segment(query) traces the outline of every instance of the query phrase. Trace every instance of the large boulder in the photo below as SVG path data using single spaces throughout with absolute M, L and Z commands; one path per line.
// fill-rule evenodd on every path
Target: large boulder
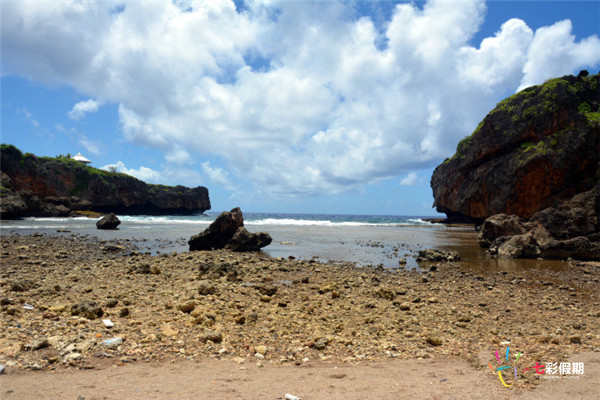
M 597 188 L 576 195 L 570 200 L 565 202 L 556 208 L 550 207 L 542 210 L 533 215 L 529 221 L 538 223 L 545 227 L 557 239 L 567 239 L 582 236 L 589 236 L 599 231 L 598 216 L 599 201 Z
M 239 227 L 243 227 L 243 215 L 240 208 L 235 208 L 230 211 L 221 213 L 209 226 L 206 230 L 196 235 L 192 236 L 188 242 L 190 251 L 199 250 L 207 250 L 220 249 L 224 248 L 231 239 L 232 239 Z
M 118 217 L 113 213 L 106 215 L 99 220 L 96 224 L 97 228 L 100 229 L 104 229 L 108 230 L 111 229 L 117 229 L 118 225 L 122 222 L 118 219 Z
M 238 252 L 258 251 L 272 242 L 271 236 L 267 233 L 263 232 L 255 233 L 251 233 L 241 226 L 224 248 Z
M 526 230 L 523 224 L 524 223 L 523 219 L 515 215 L 510 215 L 503 213 L 494 215 L 486 219 L 483 224 L 478 239 L 479 245 L 484 248 L 489 248 L 494 240 L 500 237 L 518 235 L 523 234 Z
M 537 212 L 528 222 L 515 215 L 500 214 L 490 217 L 484 221 L 478 240 L 479 244 L 485 248 L 489 248 L 489 253 L 502 258 L 532 258 L 563 259 L 572 258 L 582 260 L 600 260 L 600 237 L 598 223 L 598 206 L 599 202 L 598 189 L 594 189 L 577 195 L 557 208 L 551 207 Z
M 251 233 L 246 230 L 243 225 L 243 215 L 240 208 L 235 208 L 230 211 L 221 213 L 209 227 L 204 231 L 196 235 L 192 236 L 188 242 L 190 251 L 199 250 L 209 250 L 226 248 L 233 251 L 257 251 L 270 244 L 272 240 L 269 234 L 264 232 L 256 233 Z

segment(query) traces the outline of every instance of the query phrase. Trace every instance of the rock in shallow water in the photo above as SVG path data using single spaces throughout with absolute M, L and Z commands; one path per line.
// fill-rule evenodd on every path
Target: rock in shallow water
M 243 215 L 240 208 L 235 208 L 230 211 L 221 213 L 214 222 L 210 224 L 208 228 L 199 234 L 192 236 L 188 242 L 190 251 L 201 250 L 210 250 L 226 248 L 230 250 L 240 252 L 253 251 L 257 251 L 271 243 L 272 239 L 268 233 L 251 233 L 246 230 L 243 225 Z
M 121 222 L 118 218 L 114 213 L 111 213 L 101 218 L 96 224 L 97 228 L 100 229 L 117 229 L 118 225 L 120 225 Z
M 235 208 L 230 211 L 221 213 L 209 226 L 206 230 L 196 235 L 192 236 L 188 242 L 190 251 L 199 250 L 207 250 L 220 249 L 224 248 L 234 235 L 239 227 L 243 226 L 243 215 L 240 208 Z

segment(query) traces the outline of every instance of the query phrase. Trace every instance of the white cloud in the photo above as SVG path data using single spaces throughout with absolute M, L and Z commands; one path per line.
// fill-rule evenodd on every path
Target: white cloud
M 547 79 L 561 75 L 566 71 L 575 71 L 581 66 L 597 63 L 600 58 L 600 39 L 595 35 L 584 39 L 577 43 L 572 32 L 572 24 L 570 20 L 564 20 L 549 26 L 540 28 L 535 32 L 535 36 L 528 50 L 528 57 L 523 69 L 524 75 L 519 90 L 542 82 Z
M 25 119 L 31 123 L 34 127 L 39 128 L 40 126 L 39 122 L 34 118 L 32 114 L 28 109 L 24 108 L 20 109 L 25 116 Z
M 202 173 L 213 181 L 228 185 L 232 176 L 254 184 L 259 190 L 293 194 L 334 193 L 355 188 L 416 169 L 429 168 L 454 152 L 457 141 L 471 132 L 484 115 L 507 93 L 520 86 L 541 83 L 546 77 L 576 72 L 580 68 L 600 62 L 597 36 L 575 41 L 569 20 L 532 31 L 523 20 L 506 20 L 495 35 L 474 46 L 469 43 L 484 21 L 485 7 L 483 0 L 397 4 L 389 20 L 376 25 L 369 17 L 356 18 L 348 2 L 250 1 L 240 14 L 232 1 L 128 2 L 118 11 L 111 2 L 89 1 L 83 2 L 10 2 L 2 5 L 3 65 L 6 71 L 43 82 L 70 85 L 86 96 L 118 104 L 121 131 L 128 142 L 162 149 L 169 164 L 179 163 L 178 169 L 130 171 L 156 179 L 170 179 L 181 166 L 214 156 L 225 162 L 221 166 L 199 163 Z M 81 113 L 92 112 L 91 103 Z
M 467 82 L 492 90 L 496 87 L 514 87 L 522 77 L 522 70 L 527 58 L 527 53 L 533 39 L 533 32 L 521 19 L 511 19 L 504 23 L 494 37 L 484 38 L 479 48 L 467 47 L 462 48 L 462 57 L 459 69 L 461 77 Z
M 165 158 L 168 162 L 180 165 L 182 165 L 190 161 L 190 154 L 184 149 L 180 148 L 176 148 L 168 152 L 165 156 Z
M 77 102 L 73 107 L 67 114 L 68 117 L 73 120 L 78 120 L 82 118 L 87 114 L 91 113 L 95 113 L 99 108 L 99 103 L 92 99 L 87 99 L 89 100 Z
M 78 142 L 90 153 L 97 156 L 101 154 L 102 153 L 103 145 L 99 142 L 91 140 L 86 136 L 85 135 L 81 135 Z
M 164 176 L 159 172 L 147 167 L 142 166 L 138 169 L 132 169 L 126 168 L 125 163 L 119 160 L 116 163 L 107 165 L 100 168 L 102 170 L 118 172 L 130 175 L 143 181 L 149 183 L 160 183 L 164 182 Z
M 190 169 L 172 165 L 171 164 L 163 165 L 159 171 L 145 166 L 141 166 L 137 169 L 133 168 L 127 168 L 124 162 L 120 160 L 115 163 L 101 167 L 100 169 L 110 171 L 125 173 L 143 181 L 149 183 L 176 185 L 185 182 L 189 186 L 197 186 L 202 185 L 203 181 L 202 177 L 197 171 Z
M 212 183 L 219 185 L 231 190 L 233 190 L 236 188 L 232 184 L 229 178 L 229 174 L 221 168 L 216 167 L 212 167 L 208 161 L 201 163 L 203 173 L 207 176 Z
M 401 179 L 400 184 L 400 185 L 405 186 L 412 186 L 416 184 L 418 180 L 418 176 L 416 172 L 411 172 L 406 175 L 406 176 Z

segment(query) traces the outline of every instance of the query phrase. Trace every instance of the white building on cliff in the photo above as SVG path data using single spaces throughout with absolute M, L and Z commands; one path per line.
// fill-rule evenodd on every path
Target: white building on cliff
M 91 164 L 91 161 L 83 156 L 80 152 L 73 156 L 72 155 L 71 159 L 85 164 Z

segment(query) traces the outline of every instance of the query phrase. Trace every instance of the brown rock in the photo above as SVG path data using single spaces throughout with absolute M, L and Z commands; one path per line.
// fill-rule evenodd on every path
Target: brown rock
M 94 319 L 102 317 L 104 313 L 101 307 L 94 301 L 85 300 L 76 304 L 71 307 L 71 315 L 78 315 L 90 319 Z
M 194 300 L 190 300 L 179 304 L 177 307 L 177 309 L 185 313 L 190 313 L 194 310 L 196 306 L 196 302 Z

